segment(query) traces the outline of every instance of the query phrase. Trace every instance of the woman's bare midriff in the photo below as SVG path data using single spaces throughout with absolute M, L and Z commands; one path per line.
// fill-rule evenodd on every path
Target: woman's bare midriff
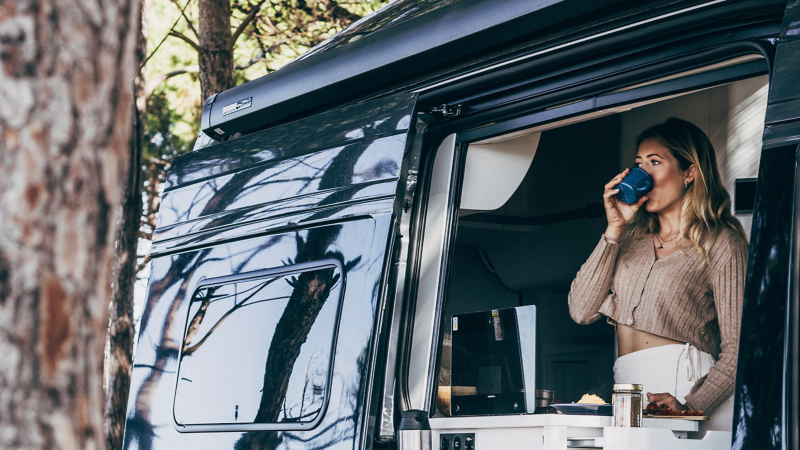
M 618 344 L 618 348 L 619 356 L 623 356 L 637 351 L 666 345 L 677 344 L 683 344 L 682 342 L 659 336 L 639 330 L 623 324 L 617 324 L 616 329 Z

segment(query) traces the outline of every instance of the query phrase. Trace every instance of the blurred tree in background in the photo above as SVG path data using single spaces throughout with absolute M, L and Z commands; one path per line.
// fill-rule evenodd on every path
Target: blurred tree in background
M 141 11 L 137 0 L 98 0 L 87 3 L 68 0 L 0 0 L 0 167 L 0 329 L 0 449 L 100 449 L 106 445 L 104 437 L 103 347 L 106 342 L 109 299 L 112 293 L 120 211 L 126 192 L 124 181 L 129 177 L 134 123 L 132 81 L 138 72 Z

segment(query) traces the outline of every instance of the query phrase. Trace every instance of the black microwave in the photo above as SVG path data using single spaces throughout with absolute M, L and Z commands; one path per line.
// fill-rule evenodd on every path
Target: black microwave
M 535 409 L 536 307 L 531 305 L 504 309 L 499 309 L 455 315 L 452 318 L 451 397 L 451 414 L 455 416 L 533 413 Z

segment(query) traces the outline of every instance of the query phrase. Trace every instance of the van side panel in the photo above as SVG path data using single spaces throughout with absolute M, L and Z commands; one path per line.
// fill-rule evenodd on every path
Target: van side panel
M 377 294 L 385 247 L 384 239 L 390 228 L 392 214 L 388 211 L 365 219 L 244 240 L 154 259 L 148 297 L 158 299 L 144 319 L 137 350 L 126 423 L 125 449 L 233 449 L 324 448 L 353 447 L 354 440 L 360 435 L 368 379 L 369 354 L 378 300 Z M 328 404 L 321 422 L 315 429 L 307 431 L 206 432 L 194 433 L 179 432 L 173 424 L 173 403 L 180 348 L 186 326 L 190 297 L 202 281 L 222 275 L 247 273 L 287 265 L 330 259 L 340 259 L 346 271 L 345 289 L 334 352 L 331 383 L 327 390 Z M 269 342 L 231 342 L 230 346 L 268 346 Z M 223 389 L 237 388 L 226 384 Z
M 391 200 L 395 194 L 405 142 L 405 134 L 401 134 L 339 146 L 190 184 L 164 193 L 160 213 L 160 224 L 155 234 L 153 252 L 158 254 L 191 245 L 199 245 L 286 226 L 290 222 L 316 222 L 353 214 L 366 204 Z
M 798 243 L 798 166 L 800 151 L 800 79 L 797 68 L 800 63 L 800 1 L 790 0 L 787 4 L 772 71 L 753 221 L 743 309 L 736 383 L 732 449 L 796 449 L 800 443 L 798 425 L 798 325 Z
M 789 286 L 790 260 L 794 222 L 795 182 L 797 145 L 762 150 L 754 212 L 742 317 L 736 384 L 733 429 L 733 449 L 782 449 L 785 429 L 780 426 L 787 411 L 783 401 L 783 383 L 785 342 L 786 296 Z
M 359 448 L 365 437 L 374 362 L 371 357 L 382 312 L 381 284 L 397 206 L 395 201 L 416 95 L 400 94 L 333 111 L 244 138 L 209 147 L 177 159 L 168 177 L 172 181 L 164 195 L 152 251 L 154 256 L 135 359 L 126 422 L 125 449 L 302 449 Z M 343 294 L 333 345 L 330 382 L 321 389 L 327 400 L 320 421 L 310 429 L 283 417 L 281 423 L 259 423 L 245 430 L 234 426 L 232 431 L 189 429 L 176 422 L 173 413 L 177 373 L 185 336 L 190 328 L 189 308 L 193 296 L 206 280 L 333 260 L 340 263 Z M 284 327 L 287 337 L 266 342 L 247 341 L 222 342 L 240 354 L 243 346 L 261 352 L 273 342 L 298 347 L 316 338 L 312 335 L 294 336 L 298 328 Z M 262 396 L 263 392 L 245 392 L 222 366 L 219 371 L 200 375 L 219 381 L 219 390 L 235 390 L 236 395 Z M 314 311 L 285 318 L 302 324 Z M 232 425 L 239 418 L 230 410 Z M 298 349 L 279 349 L 289 355 Z

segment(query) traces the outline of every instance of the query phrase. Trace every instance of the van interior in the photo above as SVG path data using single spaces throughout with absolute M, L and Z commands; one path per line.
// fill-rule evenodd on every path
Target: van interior
M 707 134 L 715 147 L 721 177 L 732 198 L 735 215 L 750 235 L 752 205 L 748 206 L 758 172 L 768 88 L 768 76 L 760 76 L 670 97 L 654 99 L 588 116 L 570 118 L 470 144 L 466 156 L 458 223 L 449 268 L 443 324 L 448 324 L 453 315 L 528 305 L 536 305 L 536 388 L 555 391 L 554 403 L 577 402 L 584 393 L 596 394 L 609 403 L 612 394 L 615 353 L 615 328 L 602 319 L 590 325 L 577 325 L 569 315 L 567 297 L 572 279 L 599 241 L 607 223 L 602 203 L 603 186 L 618 173 L 634 164 L 636 136 L 650 126 L 673 116 L 693 122 Z M 440 335 L 439 387 L 450 385 L 450 331 L 446 326 Z M 435 415 L 448 414 L 440 405 Z

